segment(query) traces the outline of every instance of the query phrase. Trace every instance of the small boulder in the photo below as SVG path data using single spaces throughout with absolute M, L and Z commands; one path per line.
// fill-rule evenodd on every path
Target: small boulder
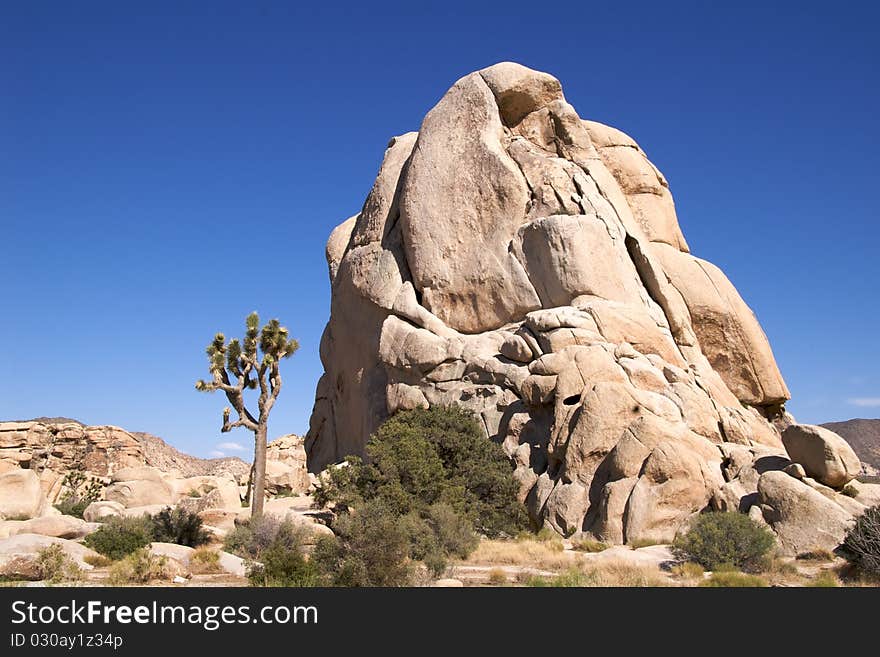
M 807 474 L 825 485 L 836 488 L 840 488 L 856 477 L 861 470 L 861 461 L 846 441 L 841 437 L 828 429 L 814 425 L 794 424 L 784 430 L 782 436 L 784 446 L 791 460 L 802 465 Z
M 83 512 L 83 519 L 88 522 L 100 522 L 108 518 L 122 515 L 125 508 L 121 503 L 105 500 L 99 500 L 88 505 Z
M 66 539 L 74 539 L 81 538 L 96 530 L 98 525 L 72 516 L 62 515 L 46 516 L 25 521 L 11 534 L 35 534 Z
M 768 471 L 761 475 L 758 484 L 759 500 L 765 519 L 776 534 L 783 554 L 790 556 L 817 549 L 833 550 L 840 545 L 853 522 L 853 516 L 837 504 L 806 484 L 780 471 Z
M 114 483 L 107 487 L 104 492 L 104 496 L 107 500 L 117 502 L 128 508 L 152 505 L 173 505 L 173 492 L 169 484 L 161 480 L 157 481 L 152 479 L 138 479 Z

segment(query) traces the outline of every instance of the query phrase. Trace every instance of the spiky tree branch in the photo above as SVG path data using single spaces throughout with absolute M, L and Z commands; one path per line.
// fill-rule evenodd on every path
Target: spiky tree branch
M 255 433 L 254 488 L 252 495 L 253 515 L 261 514 L 264 493 L 266 432 L 269 414 L 279 396 L 282 386 L 279 366 L 281 359 L 291 357 L 299 347 L 297 339 L 290 338 L 288 329 L 280 325 L 278 319 L 272 319 L 259 329 L 259 315 L 254 312 L 247 316 L 245 336 L 241 342 L 236 337 L 228 342 L 222 333 L 218 333 L 205 350 L 209 361 L 210 381 L 200 380 L 196 382 L 195 389 L 205 392 L 224 391 L 231 406 L 223 409 L 221 432 L 228 432 L 237 427 L 243 427 Z M 246 406 L 244 395 L 245 391 L 258 389 L 257 414 L 252 413 Z M 237 419 L 231 422 L 232 410 L 236 411 Z

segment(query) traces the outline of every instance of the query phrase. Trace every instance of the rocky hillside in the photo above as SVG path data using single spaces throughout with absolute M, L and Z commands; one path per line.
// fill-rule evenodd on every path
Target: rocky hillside
M 457 403 L 480 417 L 487 436 L 502 444 L 514 463 L 521 496 L 533 521 L 566 535 L 583 531 L 605 542 L 670 541 L 694 514 L 707 508 L 747 511 L 771 525 L 788 551 L 837 539 L 859 506 L 838 491 L 861 469 L 852 450 L 831 432 L 809 426 L 791 431 L 784 447 L 782 431 L 795 422 L 783 409 L 790 395 L 757 318 L 720 268 L 692 254 L 679 226 L 668 182 L 633 138 L 612 127 L 580 118 L 555 77 L 508 62 L 477 71 L 458 80 L 424 119 L 419 130 L 392 138 L 373 186 L 360 212 L 339 225 L 329 237 L 326 252 L 332 292 L 331 314 L 319 348 L 325 371 L 318 384 L 306 445 L 309 469 L 315 472 L 349 454 L 363 454 L 365 442 L 383 420 L 399 410 Z M 810 461 L 818 448 L 827 449 L 831 461 Z M 823 528 L 812 522 L 814 511 L 827 519 Z M 793 516 L 794 499 L 804 503 Z
M 136 465 L 148 465 L 165 472 L 176 470 L 184 477 L 208 475 L 226 471 L 238 477 L 249 472 L 250 464 L 236 457 L 205 459 L 186 454 L 169 445 L 161 438 L 145 432 L 130 432 L 118 427 L 108 426 L 88 426 L 77 420 L 65 417 L 40 417 L 29 420 L 13 422 L 0 422 L 0 460 L 13 459 L 26 465 L 33 458 L 35 468 L 46 467 L 64 472 L 77 465 L 97 474 L 108 475 L 115 469 Z
M 139 442 L 145 458 L 146 464 L 163 471 L 179 470 L 186 477 L 209 475 L 213 475 L 219 472 L 227 471 L 237 476 L 246 475 L 250 469 L 250 464 L 237 457 L 230 457 L 207 459 L 197 457 L 186 454 L 169 445 L 161 438 L 145 432 L 131 432 Z
M 880 477 L 880 419 L 852 419 L 847 421 L 826 423 L 822 425 L 840 435 L 850 444 L 862 462 L 866 475 L 874 477 Z

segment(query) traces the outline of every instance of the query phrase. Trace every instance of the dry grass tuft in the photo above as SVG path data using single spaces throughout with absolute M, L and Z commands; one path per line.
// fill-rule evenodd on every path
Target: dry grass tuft
M 700 565 L 694 562 L 685 562 L 674 566 L 671 570 L 672 574 L 677 578 L 687 580 L 693 580 L 702 581 L 704 578 L 704 568 Z
M 610 547 L 608 544 L 602 542 L 584 538 L 572 539 L 572 548 L 577 551 L 591 553 L 596 553 L 604 551 Z
M 103 555 L 97 554 L 99 555 L 86 555 L 83 559 L 86 563 L 96 568 L 101 568 L 109 566 L 113 563 L 111 559 Z
M 190 569 L 193 574 L 214 574 L 224 572 L 219 563 L 219 553 L 210 547 L 203 546 L 195 549 L 190 558 Z
M 664 577 L 657 568 L 640 565 L 636 565 L 621 561 L 609 560 L 584 568 L 572 567 L 553 577 L 541 577 L 533 576 L 525 580 L 525 586 L 542 587 L 659 587 L 670 586 L 670 582 Z
M 564 548 L 561 540 L 553 541 L 545 541 L 520 539 L 515 541 L 495 540 L 482 540 L 467 561 L 471 563 L 499 565 L 526 566 L 551 571 L 559 571 L 567 568 L 577 561 L 576 557 L 563 552 Z
M 798 554 L 796 558 L 797 560 L 817 562 L 830 562 L 835 560 L 835 556 L 831 551 L 824 549 L 815 549 L 810 551 Z
M 494 568 L 488 572 L 488 583 L 494 586 L 503 586 L 509 583 L 508 575 L 502 568 Z

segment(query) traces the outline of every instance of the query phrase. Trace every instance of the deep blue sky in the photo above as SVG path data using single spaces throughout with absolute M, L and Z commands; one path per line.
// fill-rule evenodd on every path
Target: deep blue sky
M 555 74 L 581 116 L 615 125 L 634 136 L 670 181 L 683 230 L 694 253 L 720 265 L 760 317 L 794 397 L 788 408 L 803 422 L 880 416 L 878 164 L 880 100 L 877 3 L 616 3 L 445 3 L 435 10 L 419 3 L 169 2 L 5 2 L 0 9 L 0 306 L 5 377 L 0 378 L 0 419 L 60 414 L 155 433 L 189 452 L 206 455 L 227 439 L 249 446 L 248 432 L 218 433 L 223 397 L 196 394 L 192 383 L 207 373 L 202 349 L 216 330 L 237 334 L 248 311 L 279 317 L 301 341 L 301 351 L 285 365 L 285 388 L 273 414 L 269 435 L 305 431 L 320 367 L 316 347 L 330 307 L 323 245 L 332 227 L 361 208 L 390 136 L 419 128 L 420 120 L 456 78 L 497 61 L 512 60 Z

